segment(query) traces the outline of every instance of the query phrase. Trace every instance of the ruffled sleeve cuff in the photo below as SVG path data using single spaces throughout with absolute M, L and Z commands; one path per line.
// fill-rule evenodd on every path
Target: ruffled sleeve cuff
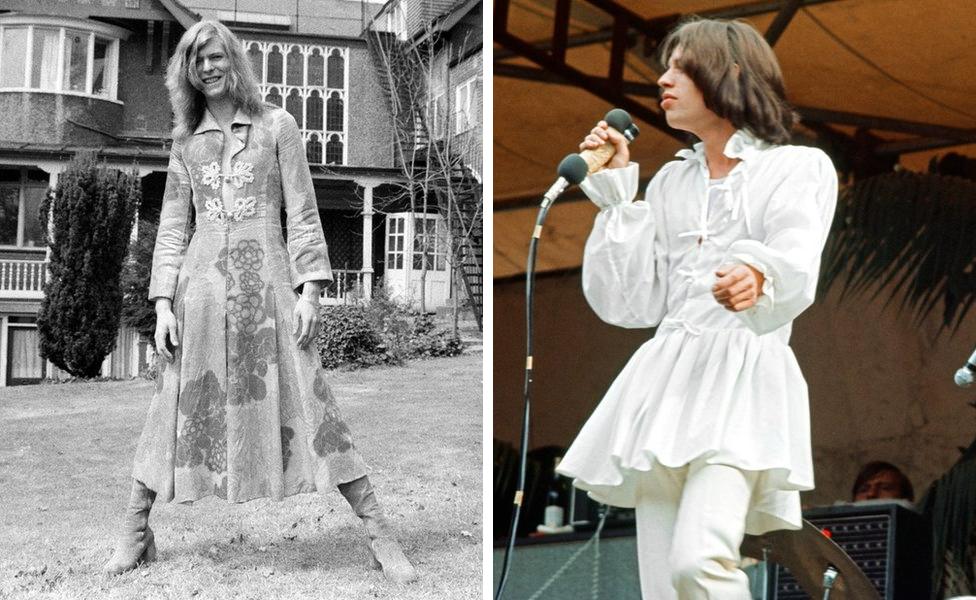
M 601 210 L 629 203 L 636 197 L 638 185 L 639 168 L 638 163 L 631 162 L 628 166 L 622 168 L 604 169 L 589 176 L 579 185 L 591 201 L 598 206 Z
M 762 293 L 757 300 L 754 306 L 748 310 L 771 311 L 775 305 L 775 279 L 767 265 L 749 253 L 740 252 L 731 254 L 731 261 L 730 262 L 747 265 L 763 273 L 764 279 L 762 289 Z

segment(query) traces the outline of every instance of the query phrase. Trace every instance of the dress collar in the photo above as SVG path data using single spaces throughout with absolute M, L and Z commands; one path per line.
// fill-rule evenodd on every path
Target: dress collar
M 746 161 L 751 160 L 764 150 L 768 148 L 770 144 L 756 137 L 745 129 L 738 129 L 730 137 L 725 146 L 723 152 L 726 157 Z M 704 142 L 698 142 L 690 149 L 686 148 L 678 151 L 675 155 L 681 158 L 691 160 L 698 160 L 703 167 L 706 163 L 704 152 Z
M 203 116 L 200 122 L 194 131 L 194 135 L 208 131 L 220 131 L 220 127 L 209 109 L 205 108 Z M 252 125 L 251 117 L 244 112 L 241 108 L 237 108 L 230 126 L 239 125 Z

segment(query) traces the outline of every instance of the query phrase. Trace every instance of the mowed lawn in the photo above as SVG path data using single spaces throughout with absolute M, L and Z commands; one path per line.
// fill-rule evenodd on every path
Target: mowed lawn
M 371 478 L 420 580 L 402 588 L 387 582 L 380 571 L 371 570 L 364 529 L 337 490 L 289 497 L 282 502 L 259 500 L 233 505 L 212 497 L 190 505 L 158 504 L 149 519 L 156 534 L 159 561 L 116 578 L 101 577 L 98 570 L 111 554 L 128 495 L 131 461 L 154 385 L 144 380 L 61 384 L 0 388 L 0 598 L 214 598 L 238 600 L 274 598 L 399 599 L 444 598 L 482 598 L 482 354 L 474 353 L 459 357 L 414 361 L 405 366 L 333 373 L 331 380 L 345 418 L 366 461 L 372 468 Z

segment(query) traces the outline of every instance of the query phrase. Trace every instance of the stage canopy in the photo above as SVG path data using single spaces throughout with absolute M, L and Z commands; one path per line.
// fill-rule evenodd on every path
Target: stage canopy
M 644 182 L 686 142 L 666 126 L 657 101 L 657 44 L 680 19 L 690 14 L 748 20 L 770 39 L 783 68 L 789 98 L 803 117 L 796 138 L 825 148 L 846 177 L 857 178 L 889 171 L 896 165 L 923 172 L 933 156 L 951 151 L 976 158 L 976 62 L 972 61 L 976 37 L 976 13 L 968 3 L 951 0 L 798 0 L 745 2 L 741 0 L 495 0 L 494 39 L 494 278 L 503 279 L 521 276 L 539 199 L 555 178 L 555 167 L 565 154 L 575 151 L 584 134 L 614 105 L 633 113 L 643 133 L 631 148 Z M 595 209 L 578 191 L 566 195 L 551 211 L 540 249 L 539 272 L 578 269 Z

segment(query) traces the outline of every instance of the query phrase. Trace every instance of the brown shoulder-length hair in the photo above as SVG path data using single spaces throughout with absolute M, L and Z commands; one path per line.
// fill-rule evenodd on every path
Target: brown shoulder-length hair
M 776 57 L 768 43 L 751 25 L 741 21 L 732 21 L 694 18 L 680 25 L 667 36 L 660 46 L 659 57 L 666 70 L 668 61 L 675 50 L 681 48 L 680 58 L 676 60 L 677 66 L 689 76 L 703 94 L 706 107 L 720 117 L 728 120 L 738 129 L 745 128 L 757 137 L 774 144 L 787 144 L 798 117 L 786 100 L 782 73 Z
M 227 73 L 228 92 L 235 105 L 252 117 L 263 110 L 263 102 L 255 75 L 240 41 L 225 25 L 213 20 L 202 20 L 189 28 L 182 36 L 168 64 L 166 82 L 174 115 L 173 139 L 179 142 L 191 135 L 201 121 L 206 105 L 206 98 L 198 89 L 203 86 L 196 72 L 196 61 L 199 50 L 211 40 L 216 38 L 221 42 L 229 62 L 229 69 Z

